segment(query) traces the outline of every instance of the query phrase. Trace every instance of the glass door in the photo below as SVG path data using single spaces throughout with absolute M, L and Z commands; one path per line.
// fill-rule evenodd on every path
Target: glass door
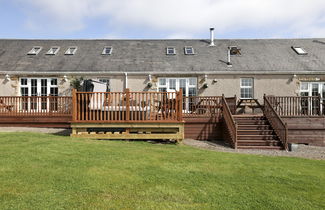
M 312 114 L 312 115 L 316 115 L 320 114 L 320 106 L 319 108 L 320 100 L 319 102 L 318 98 L 312 98 L 311 103 L 311 108 L 310 106 Z M 320 84 L 318 83 L 311 83 L 311 94 L 309 95 L 314 96 L 319 96 L 320 94 L 320 86 L 319 88 Z
M 310 115 L 317 115 L 325 113 L 325 105 L 324 107 L 325 101 L 325 82 L 302 82 L 300 86 L 300 96 L 316 96 L 316 97 L 311 99 L 306 97 L 307 98 L 302 98 L 301 103 L 301 109 L 303 114 Z
M 47 96 L 58 96 L 58 87 L 56 78 L 20 78 L 20 92 L 21 96 L 28 96 L 22 99 L 21 109 L 25 111 L 40 112 L 45 112 L 50 111 L 57 110 L 57 99 L 49 97 Z
M 158 91 L 163 92 L 168 91 L 166 92 L 170 92 L 182 90 L 183 98 L 183 109 L 188 111 L 189 110 L 192 103 L 194 103 L 193 98 L 190 98 L 190 96 L 196 96 L 197 94 L 197 79 L 196 77 L 184 78 L 165 78 L 163 77 L 158 79 Z

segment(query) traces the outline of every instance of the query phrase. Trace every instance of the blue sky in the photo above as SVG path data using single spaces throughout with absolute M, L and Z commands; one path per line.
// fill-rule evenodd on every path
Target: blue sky
M 193 38 L 209 38 L 209 27 L 216 27 L 215 38 L 305 38 L 314 37 L 321 38 L 325 37 L 325 0 L 0 0 L 0 38 L 9 38 L 74 39 L 80 38 L 143 39 Z

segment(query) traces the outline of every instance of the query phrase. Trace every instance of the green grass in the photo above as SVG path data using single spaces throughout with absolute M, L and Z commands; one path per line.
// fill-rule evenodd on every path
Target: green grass
M 28 133 L 0 133 L 0 209 L 71 209 L 75 208 L 90 209 L 118 208 L 129 209 L 266 209 L 325 209 L 324 197 L 325 191 L 325 161 L 283 157 L 271 157 L 206 151 L 182 145 L 164 145 L 141 142 L 89 140 L 44 134 Z

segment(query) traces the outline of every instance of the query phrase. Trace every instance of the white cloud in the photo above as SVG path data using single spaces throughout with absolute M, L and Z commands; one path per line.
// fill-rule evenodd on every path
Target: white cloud
M 97 18 L 106 19 L 110 26 L 121 29 L 125 25 L 125 29 L 131 26 L 141 28 L 145 30 L 163 31 L 170 34 L 168 37 L 174 38 L 191 37 L 196 34 L 201 34 L 211 26 L 215 26 L 217 34 L 225 34 L 245 29 L 250 30 L 274 30 L 274 34 L 270 34 L 270 37 L 280 33 L 276 30 L 286 28 L 287 33 L 294 35 L 309 36 L 325 36 L 324 26 L 325 24 L 325 0 L 14 0 L 19 2 L 24 6 L 28 6 L 28 16 L 26 24 L 34 28 L 38 26 L 40 29 L 54 26 L 66 31 L 75 31 L 82 30 L 89 21 L 96 21 Z

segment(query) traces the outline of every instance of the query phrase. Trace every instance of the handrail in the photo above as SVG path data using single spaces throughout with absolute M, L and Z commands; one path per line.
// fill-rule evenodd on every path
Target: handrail
M 52 116 L 71 116 L 72 112 L 72 96 L 0 96 L 0 115 L 11 116 L 11 117 L 20 116 L 45 116 L 43 117 Z
M 283 121 L 279 115 L 272 106 L 268 98 L 264 95 L 264 109 L 263 111 L 264 115 L 267 119 L 271 125 L 277 135 L 282 143 L 286 151 L 287 150 L 288 152 L 288 129 L 287 124 Z
M 223 116 L 224 122 L 226 123 L 226 127 L 229 133 L 230 138 L 228 139 L 227 139 L 236 150 L 237 148 L 237 134 L 238 128 L 237 124 L 234 119 L 232 115 L 231 111 L 225 98 L 223 94 L 222 98 Z
M 320 95 L 318 96 L 266 96 L 268 99 L 271 105 L 280 116 L 300 117 L 301 116 L 313 116 L 311 117 L 324 116 L 325 114 L 325 104 L 324 106 L 325 99 L 322 99 Z

